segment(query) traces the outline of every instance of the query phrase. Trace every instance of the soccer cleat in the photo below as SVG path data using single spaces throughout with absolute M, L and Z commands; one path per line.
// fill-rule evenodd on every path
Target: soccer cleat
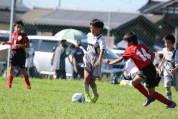
M 91 100 L 92 103 L 95 103 L 99 97 L 99 93 L 98 96 L 93 96 Z
M 31 89 L 31 86 L 30 85 L 26 85 L 26 89 Z
M 11 86 L 3 86 L 6 88 L 11 88 Z
M 85 94 L 85 101 L 89 103 L 91 102 L 91 99 L 90 94 Z
M 152 102 L 156 100 L 155 98 L 149 97 L 148 97 L 143 105 L 143 107 L 147 106 Z
M 172 103 L 166 106 L 168 107 L 165 108 L 175 108 L 177 105 L 173 100 Z

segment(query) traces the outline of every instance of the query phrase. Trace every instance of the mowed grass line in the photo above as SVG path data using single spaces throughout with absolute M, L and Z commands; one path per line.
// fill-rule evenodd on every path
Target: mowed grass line
M 145 99 L 138 91 L 131 86 L 127 86 L 113 85 L 106 82 L 101 82 L 97 81 L 98 89 L 100 94 L 100 98 L 98 100 L 95 104 L 85 103 L 72 103 L 71 100 L 73 94 L 79 92 L 83 93 L 83 82 L 76 80 L 71 81 L 61 80 L 34 79 L 30 79 L 32 85 L 32 89 L 30 90 L 25 89 L 25 83 L 22 78 L 15 78 L 13 82 L 13 87 L 10 89 L 5 89 L 4 87 L 6 84 L 6 78 L 2 77 L 0 80 L 0 119 L 178 119 L 178 108 L 172 109 L 166 109 L 166 105 L 163 104 L 157 101 L 154 102 L 147 107 L 141 107 Z M 155 89 L 162 94 L 165 95 L 165 88 L 161 85 Z M 173 99 L 177 102 L 178 97 L 176 92 L 173 88 Z

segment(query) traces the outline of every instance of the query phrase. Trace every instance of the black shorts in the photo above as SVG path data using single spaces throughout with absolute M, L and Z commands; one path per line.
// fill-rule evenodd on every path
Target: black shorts
M 146 84 L 146 87 L 149 88 L 153 88 L 158 85 L 156 71 L 155 67 L 151 62 L 150 64 L 146 66 L 146 67 L 142 69 L 138 75 L 139 77 L 143 78 Z
M 10 57 L 9 62 L 9 66 L 19 66 L 21 68 L 25 68 L 26 57 L 26 53 L 25 50 L 18 49 L 14 49 L 10 51 Z

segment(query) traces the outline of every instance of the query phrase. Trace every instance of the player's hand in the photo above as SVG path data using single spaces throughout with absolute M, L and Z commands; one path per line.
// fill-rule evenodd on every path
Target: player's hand
M 105 59 L 105 64 L 106 62 L 109 66 L 110 60 L 109 59 Z
M 175 73 L 177 71 L 174 67 L 174 69 L 170 70 L 171 73 Z
M 95 61 L 94 67 L 98 67 L 101 63 L 101 61 L 97 61 L 96 63 Z
M 5 42 L 0 43 L 3 45 L 5 45 Z
M 11 48 L 15 48 L 19 47 L 15 44 L 11 46 L 13 47 Z

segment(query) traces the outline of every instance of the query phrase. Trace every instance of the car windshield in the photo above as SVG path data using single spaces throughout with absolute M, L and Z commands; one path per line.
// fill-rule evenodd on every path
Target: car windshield
M 106 48 L 106 50 L 103 56 L 104 59 L 107 59 L 105 58 L 110 59 L 117 59 L 119 57 L 108 48 Z M 82 43 L 82 47 L 83 46 L 86 51 L 87 49 L 88 44 L 86 43 Z

